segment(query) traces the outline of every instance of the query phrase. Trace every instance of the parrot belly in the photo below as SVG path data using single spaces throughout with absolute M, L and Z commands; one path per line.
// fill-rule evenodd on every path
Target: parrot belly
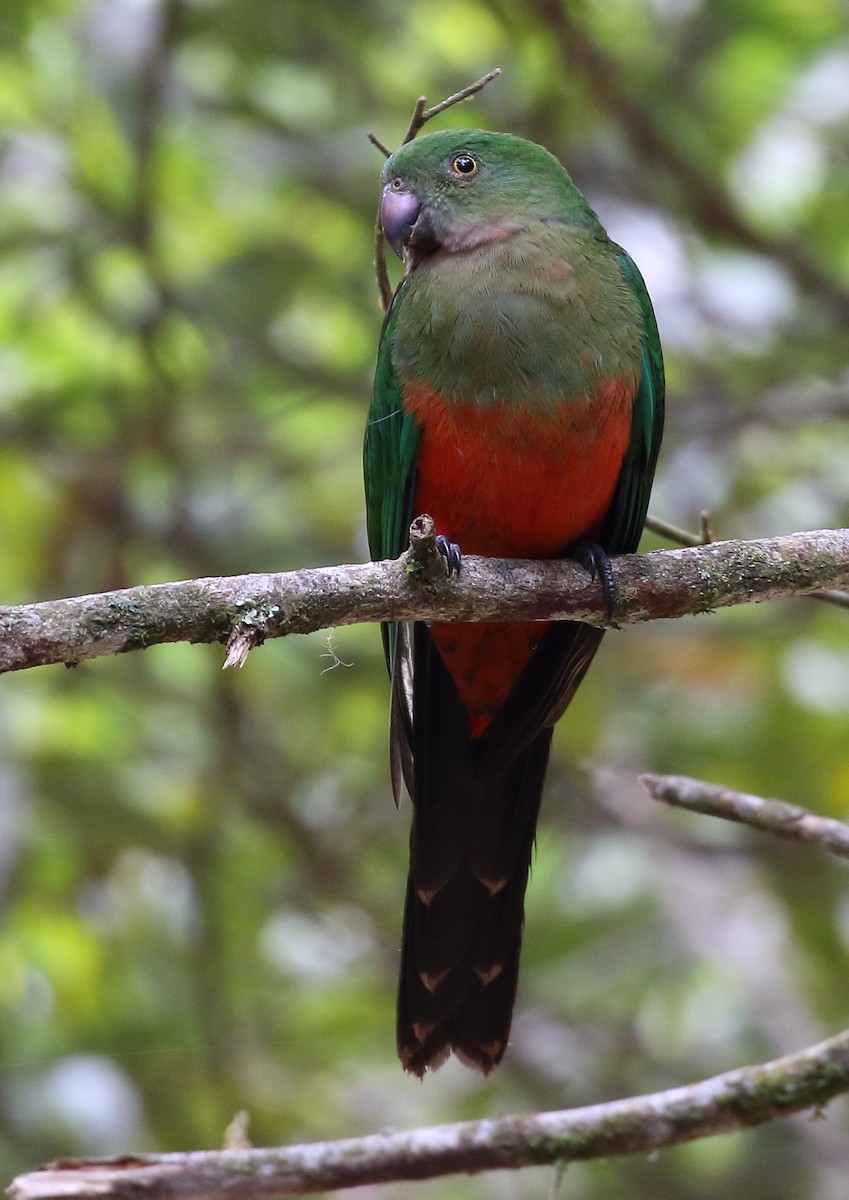
M 421 429 L 413 512 L 431 514 L 438 533 L 457 543 L 464 553 L 493 557 L 558 558 L 575 541 L 598 537 L 613 496 L 630 439 L 632 403 L 637 381 L 610 381 L 590 397 L 573 398 L 545 408 L 446 403 L 441 396 L 425 388 L 406 388 L 405 407 L 414 414 Z M 469 716 L 470 735 L 479 738 L 504 702 L 548 627 L 548 622 L 432 624 L 429 630 Z

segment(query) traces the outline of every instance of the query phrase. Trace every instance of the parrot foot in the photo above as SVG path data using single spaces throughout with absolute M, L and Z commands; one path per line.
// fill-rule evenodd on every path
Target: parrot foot
M 455 543 L 450 542 L 446 536 L 442 535 L 438 535 L 435 540 L 437 549 L 440 555 L 445 559 L 449 577 L 454 574 L 459 574 L 462 560 L 462 553 L 459 546 Z
M 570 546 L 567 552 L 567 557 L 578 563 L 588 571 L 592 580 L 599 580 L 606 607 L 606 614 L 609 621 L 613 623 L 617 594 L 617 589 L 611 561 L 605 550 L 599 544 L 589 541 L 580 541 Z

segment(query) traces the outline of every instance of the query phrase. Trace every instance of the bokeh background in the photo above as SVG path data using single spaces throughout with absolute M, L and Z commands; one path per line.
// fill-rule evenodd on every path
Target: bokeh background
M 708 507 L 716 537 L 750 537 L 849 523 L 849 24 L 842 0 L 359 0 L 2 0 L 0 21 L 0 599 L 7 604 L 169 579 L 357 561 L 366 557 L 360 475 L 361 436 L 380 321 L 371 254 L 380 157 L 366 130 L 396 146 L 420 91 L 436 102 L 498 64 L 505 74 L 481 96 L 434 123 L 501 128 L 539 140 L 561 157 L 611 230 L 641 266 L 654 299 L 669 366 L 669 417 L 652 512 L 691 529 Z M 451 1063 L 421 1084 L 402 1075 L 393 1050 L 393 1007 L 409 811 L 394 811 L 386 777 L 387 688 L 377 629 L 353 628 L 268 644 L 239 672 L 221 673 L 221 647 L 166 646 L 68 670 L 54 666 L 5 677 L 0 696 L 0 1180 L 58 1154 L 215 1147 L 237 1109 L 249 1110 L 254 1142 L 270 1144 L 590 1102 L 672 1085 L 798 1048 L 847 1024 L 849 879 L 841 864 L 718 822 L 658 809 L 634 781 L 641 770 L 682 772 L 844 816 L 849 808 L 849 613 L 801 599 L 611 633 L 557 736 L 527 909 L 526 944 L 512 1045 L 501 1069 L 487 1081 Z M 571 1198 L 844 1198 L 849 1164 L 846 1106 L 835 1102 L 821 1121 L 806 1117 L 644 1158 L 570 1166 L 560 1187 Z M 372 1197 L 540 1197 L 554 1178 L 542 1169 L 361 1191 Z

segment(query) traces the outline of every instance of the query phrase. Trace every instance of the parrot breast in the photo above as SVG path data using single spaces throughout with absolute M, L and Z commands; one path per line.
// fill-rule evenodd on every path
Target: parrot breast
M 431 514 L 438 533 L 459 544 L 463 553 L 506 558 L 547 558 L 560 556 L 577 540 L 597 537 L 612 499 L 630 439 L 632 404 L 638 381 L 613 379 L 600 386 L 592 396 L 573 397 L 554 405 L 530 410 L 515 406 L 448 403 L 431 388 L 406 385 L 403 403 L 421 429 L 413 512 Z M 547 628 L 547 622 L 431 625 L 430 632 L 468 712 L 472 736 L 479 736 L 502 705 Z

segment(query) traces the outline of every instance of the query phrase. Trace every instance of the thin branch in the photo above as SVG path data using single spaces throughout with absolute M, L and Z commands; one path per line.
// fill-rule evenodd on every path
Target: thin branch
M 502 73 L 500 68 L 495 68 L 472 84 L 462 89 L 429 109 L 425 109 L 426 97 L 422 96 L 417 102 L 412 119 L 403 144 L 413 140 L 425 123 L 450 107 L 478 93 L 490 82 Z
M 381 140 L 370 130 L 367 134 L 368 139 L 377 149 L 381 151 L 386 158 L 390 157 L 391 152 Z
M 708 514 L 706 510 L 701 515 L 701 532 L 697 534 L 692 533 L 651 514 L 646 515 L 644 527 L 662 537 L 680 546 L 698 546 L 712 543 L 713 538 L 709 535 L 708 522 Z
M 690 811 L 738 822 L 783 838 L 803 842 L 840 857 L 849 858 L 849 826 L 839 821 L 817 815 L 802 807 L 774 799 L 767 799 L 725 788 L 721 786 L 681 776 L 644 774 L 640 777 L 653 799 Z
M 415 138 L 416 135 L 426 122 L 425 109 L 427 98 L 422 95 L 417 100 L 408 130 L 403 140 L 402 144 L 406 144 Z
M 393 296 L 393 290 L 386 263 L 385 242 L 385 236 L 378 216 L 375 225 L 375 270 L 381 303 L 384 313 L 387 312 Z
M 519 561 L 466 557 L 459 577 L 434 579 L 403 555 L 399 560 L 309 569 L 287 573 L 202 579 L 138 587 L 101 594 L 0 609 L 0 673 L 51 663 L 74 665 L 87 659 L 168 642 L 232 642 L 248 633 L 253 645 L 266 638 L 358 623 L 420 619 L 445 621 L 578 620 L 601 626 L 607 624 L 605 601 L 598 583 L 573 562 L 550 560 Z M 807 594 L 823 587 L 849 587 L 849 529 L 816 531 L 754 541 L 733 541 L 619 557 L 612 562 L 617 590 L 615 624 L 621 625 L 706 612 L 743 603 Z
M 402 144 L 406 144 L 414 139 L 420 130 L 430 119 L 454 105 L 476 94 L 501 73 L 501 68 L 494 68 L 484 76 L 429 109 L 425 108 L 427 100 L 425 96 L 420 96 L 416 103 L 409 127 Z M 375 268 L 381 304 L 384 312 L 388 310 L 393 294 L 386 264 L 384 235 L 378 218 L 376 223 L 375 246 Z M 392 152 L 370 131 L 367 137 L 387 158 Z
M 835 589 L 823 589 L 809 594 L 810 599 L 818 600 L 824 602 L 843 608 L 849 609 L 849 592 Z
M 57 1163 L 17 1178 L 8 1190 L 13 1200 L 107 1200 L 208 1200 L 225 1196 L 232 1200 L 259 1200 L 284 1195 L 299 1195 L 385 1182 L 440 1178 L 448 1175 L 651 1152 L 704 1137 L 752 1127 L 811 1107 L 819 1111 L 830 1099 L 849 1090 L 849 1030 L 795 1054 L 666 1091 L 569 1110 L 506 1117 L 285 1148 L 181 1153 Z

